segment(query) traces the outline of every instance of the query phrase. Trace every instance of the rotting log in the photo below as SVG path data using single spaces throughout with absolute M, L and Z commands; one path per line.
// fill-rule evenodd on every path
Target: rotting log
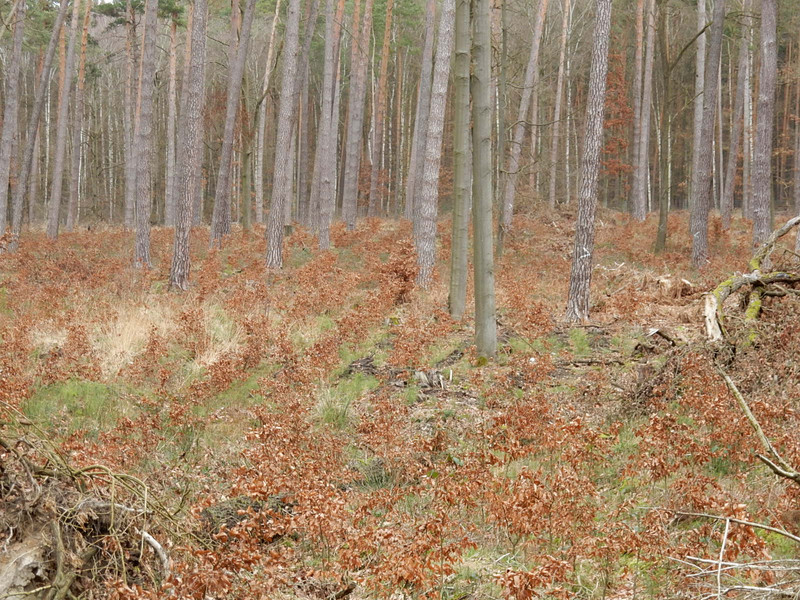
M 778 284 L 792 284 L 800 282 L 800 274 L 781 270 L 771 271 L 771 256 L 779 239 L 785 235 L 800 223 L 800 215 L 791 219 L 772 233 L 765 243 L 758 248 L 748 264 L 750 273 L 734 275 L 723 281 L 705 297 L 704 316 L 707 337 L 713 342 L 721 341 L 725 337 L 723 304 L 727 298 L 746 286 L 751 287 L 745 314 L 745 321 L 753 321 L 757 319 L 761 311 L 762 299 L 768 286 Z

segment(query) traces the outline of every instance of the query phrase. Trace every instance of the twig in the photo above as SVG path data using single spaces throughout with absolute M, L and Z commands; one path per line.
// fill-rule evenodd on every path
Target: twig
M 730 519 L 726 517 L 725 528 L 722 541 L 719 555 L 719 559 L 717 571 L 717 595 L 720 600 L 722 600 L 722 589 L 721 585 L 722 573 L 722 566 L 730 528 Z
M 162 564 L 163 573 L 165 579 L 169 577 L 170 573 L 170 561 L 167 554 L 159 542 L 155 538 L 145 531 L 141 529 L 140 533 L 143 540 L 145 542 L 150 546 L 159 558 Z
M 705 513 L 701 513 L 678 511 L 667 509 L 662 509 L 677 515 L 711 519 L 718 520 L 728 520 L 731 522 L 764 530 L 773 532 L 788 538 L 800 544 L 800 537 L 794 535 L 785 530 L 754 522 L 752 522 L 732 517 L 727 517 Z

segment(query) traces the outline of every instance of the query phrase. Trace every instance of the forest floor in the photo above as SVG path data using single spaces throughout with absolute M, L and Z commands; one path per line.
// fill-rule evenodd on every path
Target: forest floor
M 166 290 L 173 233 L 154 228 L 152 270 L 132 270 L 132 234 L 112 229 L 61 235 L 56 243 L 35 232 L 23 237 L 20 253 L 0 256 L 0 584 L 7 598 L 67 597 L 96 598 L 428 598 L 467 599 L 732 597 L 796 589 L 798 539 L 731 521 L 728 517 L 796 531 L 800 516 L 800 487 L 775 476 L 754 456 L 759 444 L 717 369 L 721 366 L 733 378 L 775 445 L 791 463 L 800 466 L 800 298 L 765 298 L 761 320 L 745 328 L 734 299 L 727 308 L 729 344 L 706 344 L 703 326 L 703 293 L 748 264 L 750 225 L 739 218 L 728 233 L 712 222 L 710 264 L 700 272 L 690 268 L 687 214 L 670 215 L 668 252 L 652 255 L 656 223 L 634 224 L 624 215 L 604 211 L 599 215 L 591 323 L 569 328 L 563 322 L 575 215 L 519 217 L 496 273 L 500 347 L 496 361 L 475 355 L 471 314 L 458 324 L 446 314 L 449 222 L 441 222 L 438 278 L 429 292 L 414 288 L 415 263 L 408 224 L 367 219 L 351 234 L 335 226 L 332 251 L 318 252 L 313 236 L 299 229 L 286 239 L 286 269 L 265 274 L 263 230 L 233 233 L 222 250 L 208 251 L 206 230 L 192 232 L 192 289 L 182 294 Z M 798 271 L 796 255 L 775 252 L 776 259 Z

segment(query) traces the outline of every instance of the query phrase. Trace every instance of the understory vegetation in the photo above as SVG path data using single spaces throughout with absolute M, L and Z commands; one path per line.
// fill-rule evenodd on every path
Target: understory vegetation
M 656 216 L 642 225 L 617 212 L 599 214 L 590 324 L 563 326 L 574 215 L 518 217 L 497 272 L 499 352 L 490 362 L 474 353 L 471 308 L 463 322 L 453 322 L 446 312 L 450 223 L 439 223 L 440 263 L 430 291 L 415 290 L 416 263 L 409 224 L 367 218 L 352 232 L 332 227 L 333 250 L 319 252 L 311 234 L 298 228 L 285 240 L 286 269 L 265 273 L 263 231 L 234 232 L 222 250 L 207 250 L 207 229 L 192 231 L 192 287 L 183 294 L 166 290 L 173 231 L 153 229 L 153 269 L 132 270 L 132 234 L 118 230 L 65 233 L 55 242 L 30 232 L 16 255 L 0 255 L 0 499 L 1 573 L 17 564 L 18 589 L 41 598 L 442 598 L 455 600 L 501 598 L 699 598 L 796 593 L 800 487 L 775 475 L 754 456 L 760 445 L 721 374 L 730 375 L 775 447 L 789 463 L 800 466 L 800 299 L 795 295 L 763 296 L 761 319 L 745 324 L 733 297 L 726 312 L 726 342 L 706 343 L 702 295 L 747 265 L 750 225 L 738 219 L 726 235 L 712 222 L 710 264 L 699 272 L 688 267 L 688 214 L 670 214 L 667 252 L 653 256 Z M 798 256 L 777 250 L 772 259 L 798 271 Z

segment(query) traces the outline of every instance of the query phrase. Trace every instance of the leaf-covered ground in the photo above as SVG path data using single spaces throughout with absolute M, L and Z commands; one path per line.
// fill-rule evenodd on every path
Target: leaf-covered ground
M 687 215 L 672 215 L 668 252 L 654 257 L 655 222 L 637 225 L 610 211 L 599 216 L 592 323 L 569 329 L 561 321 L 566 298 L 574 216 L 519 218 L 497 271 L 500 351 L 495 361 L 480 360 L 473 351 L 471 316 L 456 324 L 445 312 L 450 223 L 441 222 L 438 278 L 430 292 L 415 289 L 415 261 L 407 225 L 368 219 L 353 234 L 335 227 L 332 251 L 318 252 L 312 235 L 299 230 L 287 239 L 285 271 L 265 273 L 263 232 L 235 233 L 221 251 L 207 251 L 207 230 L 193 232 L 193 285 L 186 294 L 166 291 L 172 231 L 153 230 L 153 270 L 131 270 L 132 234 L 114 230 L 64 234 L 54 244 L 38 233 L 25 236 L 19 255 L 0 255 L 0 440 L 0 534 L 8 551 L 39 538 L 45 566 L 71 565 L 74 597 L 153 598 L 695 598 L 718 589 L 716 577 L 693 577 L 708 558 L 751 565 L 720 572 L 719 586 L 765 588 L 782 584 L 761 562 L 794 558 L 798 546 L 777 533 L 683 512 L 736 518 L 792 529 L 800 519 L 798 488 L 776 478 L 755 458 L 756 440 L 715 367 L 720 364 L 731 374 L 777 447 L 793 464 L 800 464 L 797 405 L 800 398 L 800 306 L 795 296 L 765 299 L 762 320 L 740 337 L 735 305 L 728 324 L 736 350 L 707 346 L 702 331 L 702 294 L 730 273 L 747 267 L 749 225 L 738 220 L 730 234 L 712 226 L 710 265 L 700 273 L 688 268 Z M 45 597 L 53 575 L 44 568 L 25 584 Z M 159 541 L 170 565 L 157 557 L 141 531 Z M 64 538 L 61 549 L 46 524 L 57 518 Z

